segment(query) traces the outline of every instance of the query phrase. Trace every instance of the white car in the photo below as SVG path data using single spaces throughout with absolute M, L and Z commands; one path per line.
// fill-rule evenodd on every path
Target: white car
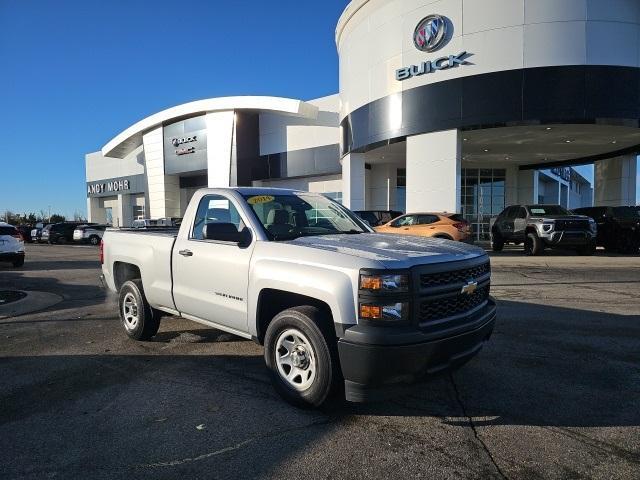
M 106 225 L 82 225 L 77 227 L 74 231 L 73 236 L 73 240 L 76 242 L 91 243 L 89 244 L 98 246 L 105 231 L 108 226 Z
M 25 254 L 24 241 L 17 228 L 9 224 L 0 221 L 0 261 L 11 262 L 15 268 L 23 266 L 25 259 Z
M 159 219 L 135 219 L 132 225 L 132 228 L 142 229 L 146 228 L 163 227 L 174 227 L 179 226 L 181 219 L 175 218 L 161 218 Z

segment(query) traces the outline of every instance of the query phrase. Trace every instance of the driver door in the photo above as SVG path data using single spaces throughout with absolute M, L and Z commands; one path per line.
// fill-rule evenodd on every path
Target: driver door
M 185 238 L 177 237 L 172 254 L 173 268 L 173 290 L 175 305 L 180 312 L 228 329 L 246 334 L 248 330 L 247 315 L 248 272 L 255 241 L 247 247 L 241 247 L 234 243 L 209 240 L 204 240 L 203 227 L 208 223 L 231 223 L 240 231 L 247 225 L 232 200 L 222 195 L 205 195 L 199 203 L 194 222 Z

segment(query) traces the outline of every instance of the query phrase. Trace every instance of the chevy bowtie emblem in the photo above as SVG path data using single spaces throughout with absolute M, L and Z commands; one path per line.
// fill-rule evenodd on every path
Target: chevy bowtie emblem
M 468 281 L 467 284 L 462 287 L 461 294 L 464 294 L 471 295 L 476 292 L 476 291 L 478 287 L 478 283 L 475 281 Z

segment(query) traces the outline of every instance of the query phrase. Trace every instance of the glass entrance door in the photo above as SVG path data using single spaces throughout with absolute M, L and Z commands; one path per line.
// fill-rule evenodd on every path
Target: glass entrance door
M 485 241 L 490 240 L 490 219 L 496 216 L 505 208 L 505 185 L 506 169 L 480 169 L 462 168 L 461 192 L 462 196 L 461 202 L 463 216 L 471 223 L 476 241 Z

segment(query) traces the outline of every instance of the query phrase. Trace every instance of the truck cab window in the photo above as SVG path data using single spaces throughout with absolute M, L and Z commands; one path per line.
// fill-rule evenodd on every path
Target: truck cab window
M 194 222 L 191 239 L 199 240 L 203 240 L 203 229 L 206 224 L 215 223 L 232 223 L 240 232 L 244 225 L 236 208 L 230 200 L 220 195 L 207 195 L 200 201 Z

